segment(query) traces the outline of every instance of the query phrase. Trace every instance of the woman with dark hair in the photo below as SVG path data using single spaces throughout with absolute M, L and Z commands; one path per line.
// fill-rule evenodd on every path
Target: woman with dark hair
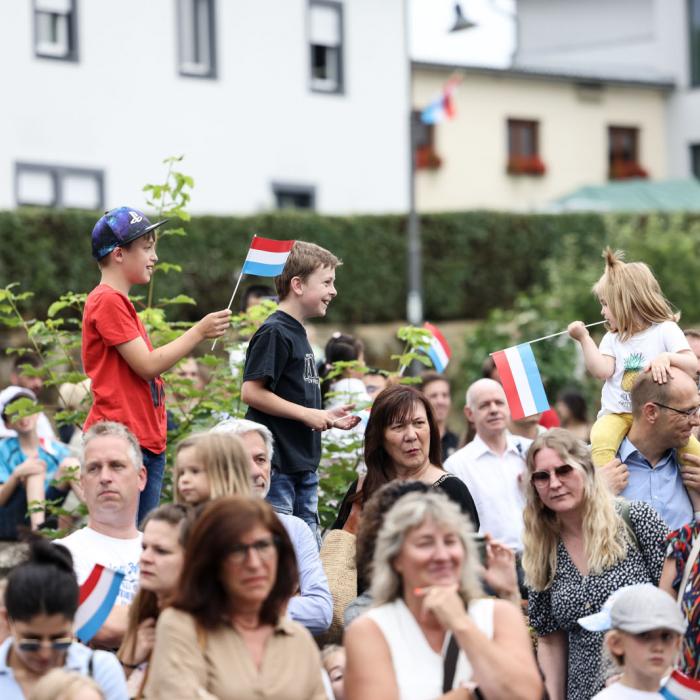
M 333 528 L 356 532 L 359 513 L 364 505 L 381 486 L 396 479 L 420 481 L 434 488 L 438 488 L 459 505 L 462 511 L 469 516 L 475 528 L 479 528 L 479 519 L 473 499 L 466 486 L 459 478 L 447 473 L 442 466 L 440 434 L 430 403 L 421 392 L 408 385 L 396 385 L 387 388 L 380 393 L 374 403 L 365 432 L 365 446 L 364 455 L 367 472 L 363 480 L 353 482 L 343 501 Z
M 139 589 L 129 608 L 128 626 L 118 656 L 128 678 L 130 697 L 141 697 L 146 678 L 148 664 L 155 639 L 155 625 L 161 612 L 175 595 L 184 560 L 184 551 L 193 522 L 193 512 L 187 505 L 173 503 L 163 505 L 150 512 L 142 524 L 143 533 L 142 552 L 139 563 Z
M 363 372 L 356 369 L 347 368 L 338 375 L 331 378 L 328 377 L 335 363 L 342 362 L 348 363 L 355 362 L 361 365 L 364 363 L 364 345 L 361 340 L 353 336 L 335 332 L 328 341 L 325 348 L 325 364 L 321 366 L 319 373 L 321 380 L 321 387 L 324 404 L 334 405 L 352 403 L 358 400 L 369 402 L 364 384 L 361 379 Z M 330 392 L 333 396 L 329 397 Z
M 555 408 L 560 418 L 561 423 L 561 427 L 567 430 L 577 438 L 589 443 L 591 426 L 588 420 L 587 411 L 587 406 L 585 398 L 577 389 L 570 389 L 561 392 L 558 396 L 556 401 Z
M 37 538 L 30 543 L 29 558 L 10 572 L 5 593 L 5 604 L 11 635 L 0 646 L 0 699 L 5 700 L 23 700 L 28 697 L 39 680 L 52 669 L 61 668 L 91 676 L 96 681 L 107 700 L 124 700 L 128 697 L 124 675 L 115 656 L 105 651 L 94 651 L 73 640 L 73 621 L 78 606 L 79 588 L 74 572 L 71 554 L 65 547 Z
M 162 612 L 158 620 L 145 697 L 150 699 L 187 700 L 194 698 L 216 698 L 220 700 L 238 700 L 256 695 L 294 700 L 325 700 L 319 653 L 311 635 L 305 628 L 287 618 L 285 612 L 287 603 L 295 591 L 298 579 L 294 550 L 285 530 L 269 505 L 261 500 L 233 496 L 218 499 L 207 504 L 194 526 L 187 544 L 182 574 L 172 607 Z

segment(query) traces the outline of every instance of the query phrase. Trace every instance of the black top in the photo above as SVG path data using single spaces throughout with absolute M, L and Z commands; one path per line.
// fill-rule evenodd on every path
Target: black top
M 263 323 L 250 340 L 246 354 L 243 381 L 265 379 L 265 387 L 283 399 L 308 408 L 321 409 L 321 390 L 314 357 L 304 328 L 298 321 L 285 312 L 277 310 Z M 321 453 L 321 433 L 310 429 L 299 421 L 270 415 L 249 406 L 246 415 L 247 419 L 261 423 L 271 430 L 275 443 L 272 465 L 282 473 L 289 474 L 318 469 Z
M 459 442 L 458 436 L 454 433 L 447 430 L 441 439 L 441 445 L 442 459 L 443 463 L 457 450 Z
M 474 527 L 475 532 L 479 530 L 480 523 L 476 507 L 468 488 L 460 478 L 445 472 L 432 486 L 439 489 L 460 506 L 462 512 L 468 515 Z M 357 479 L 350 486 L 339 508 L 338 516 L 330 529 L 342 529 L 349 516 L 352 505 L 352 500 L 356 492 Z

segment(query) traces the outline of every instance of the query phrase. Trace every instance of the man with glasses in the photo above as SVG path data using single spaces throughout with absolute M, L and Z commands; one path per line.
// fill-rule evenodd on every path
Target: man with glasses
M 683 371 L 673 368 L 669 372 L 669 381 L 663 384 L 654 381 L 650 373 L 642 373 L 631 390 L 633 423 L 618 452 L 618 458 L 627 468 L 628 485 L 620 489 L 611 484 L 615 492 L 627 499 L 645 501 L 659 513 L 672 531 L 693 520 L 694 512 L 700 510 L 700 459 L 684 454 L 682 450 L 694 429 L 700 424 L 700 398 L 696 381 Z

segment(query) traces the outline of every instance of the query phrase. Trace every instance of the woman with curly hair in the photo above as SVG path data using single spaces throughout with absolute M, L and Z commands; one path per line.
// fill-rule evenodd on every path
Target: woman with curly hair
M 529 591 L 529 622 L 538 635 L 538 656 L 551 700 L 587 700 L 603 688 L 602 633 L 586 631 L 576 622 L 579 618 L 597 612 L 614 591 L 625 585 L 650 582 L 658 585 L 662 567 L 667 527 L 653 508 L 643 502 L 626 502 L 614 498 L 593 465 L 589 448 L 565 430 L 555 428 L 538 437 L 530 447 L 527 457 L 527 468 L 523 566 Z

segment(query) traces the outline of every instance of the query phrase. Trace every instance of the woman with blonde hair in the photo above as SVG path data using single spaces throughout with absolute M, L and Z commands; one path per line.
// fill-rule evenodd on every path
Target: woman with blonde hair
M 436 490 L 425 493 L 410 493 L 400 498 L 387 514 L 378 536 L 374 552 L 371 591 L 376 607 L 351 623 L 344 634 L 347 662 L 345 676 L 345 700 L 361 700 L 378 697 L 395 700 L 466 700 L 473 697 L 467 686 L 477 686 L 488 700 L 540 699 L 542 686 L 523 619 L 517 607 L 503 601 L 484 598 L 478 580 L 478 556 L 471 537 L 473 529 L 457 504 Z
M 632 423 L 630 393 L 636 377 L 642 372 L 650 371 L 654 380 L 660 383 L 667 383 L 669 368 L 677 367 L 695 377 L 697 372 L 697 360 L 677 322 L 679 317 L 663 294 L 657 281 L 649 267 L 641 262 L 624 263 L 622 253 L 606 248 L 603 254 L 605 261 L 605 272 L 591 290 L 599 300 L 608 331 L 598 348 L 582 321 L 573 321 L 568 328 L 569 335 L 580 344 L 587 370 L 595 378 L 605 380 L 602 392 L 601 409 L 591 431 L 592 460 L 596 466 L 603 466 L 614 458 Z M 683 451 L 700 457 L 700 444 L 693 436 Z
M 74 671 L 70 671 L 60 668 L 55 668 L 40 679 L 29 696 L 29 700 L 104 700 L 105 697 L 97 683 L 91 678 Z
M 598 611 L 613 592 L 622 586 L 638 583 L 658 584 L 663 563 L 667 527 L 653 508 L 644 502 L 628 502 L 614 498 L 593 465 L 588 447 L 565 430 L 554 428 L 537 438 L 528 450 L 527 461 L 523 566 L 529 591 L 529 620 L 538 636 L 538 656 L 551 700 L 587 700 L 603 688 L 602 633 L 586 631 L 577 623 L 578 619 Z
M 223 432 L 203 432 L 193 434 L 181 441 L 176 448 L 174 478 L 174 502 L 179 503 L 186 503 L 193 506 L 199 505 L 211 499 L 233 494 L 247 496 L 251 495 L 251 486 L 249 472 L 249 457 L 240 439 L 231 433 Z

